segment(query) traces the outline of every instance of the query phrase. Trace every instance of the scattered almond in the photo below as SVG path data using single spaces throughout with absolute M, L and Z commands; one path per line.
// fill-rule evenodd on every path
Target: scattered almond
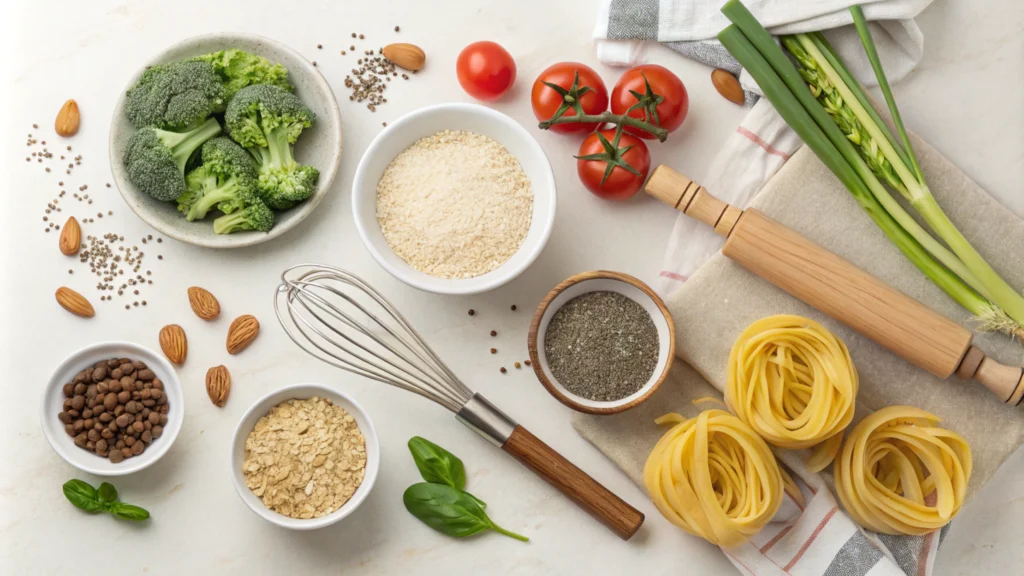
M 162 350 L 166 357 L 173 363 L 179 365 L 183 364 L 187 356 L 187 341 L 185 333 L 182 327 L 176 324 L 172 324 L 163 327 L 159 333 L 159 342 Z
M 55 296 L 58 304 L 71 313 L 84 318 L 90 318 L 94 316 L 94 308 L 86 298 L 77 292 L 67 287 L 61 287 L 56 290 Z
M 222 365 L 210 368 L 206 375 L 206 390 L 211 401 L 218 407 L 223 407 L 227 400 L 230 391 L 231 383 L 231 377 L 226 367 Z
M 711 74 L 711 80 L 716 90 L 726 99 L 736 104 L 743 105 L 745 99 L 743 90 L 736 76 L 724 69 L 714 69 Z
M 244 315 L 235 319 L 229 327 L 226 344 L 227 350 L 231 354 L 237 354 L 249 346 L 259 333 L 259 322 L 253 315 Z
M 383 56 L 396 65 L 407 70 L 416 71 L 424 67 L 426 57 L 424 51 L 415 45 L 406 43 L 396 43 L 385 46 L 382 50 Z
M 80 112 L 77 103 L 74 99 L 69 99 L 63 105 L 57 115 L 55 122 L 55 129 L 58 135 L 65 137 L 69 137 L 75 135 L 79 129 L 80 121 Z
M 68 256 L 76 254 L 79 250 L 81 243 L 81 229 L 79 224 L 75 217 L 71 216 L 67 220 L 62 229 L 59 239 L 59 246 L 60 250 L 63 254 Z
M 207 320 L 211 320 L 217 317 L 220 313 L 220 306 L 218 300 L 208 291 L 200 287 L 194 286 L 187 289 L 187 292 L 190 305 L 195 314 L 202 319 Z

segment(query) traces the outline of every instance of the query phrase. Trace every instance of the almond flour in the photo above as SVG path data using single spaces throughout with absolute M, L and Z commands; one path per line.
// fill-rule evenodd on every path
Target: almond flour
M 533 206 L 533 195 L 530 182 L 518 161 L 499 143 L 485 136 L 469 132 L 447 130 L 419 140 L 398 155 L 385 170 L 377 187 L 377 218 L 385 238 L 396 254 L 415 269 L 433 276 L 445 278 L 472 278 L 494 270 L 511 258 L 521 245 L 530 228 Z
M 366 463 L 365 440 L 352 416 L 326 399 L 314 397 L 307 399 L 292 399 L 279 404 L 258 421 L 246 440 L 243 467 L 246 484 L 267 508 L 289 517 L 303 519 L 318 518 L 336 511 L 350 499 L 363 480 Z

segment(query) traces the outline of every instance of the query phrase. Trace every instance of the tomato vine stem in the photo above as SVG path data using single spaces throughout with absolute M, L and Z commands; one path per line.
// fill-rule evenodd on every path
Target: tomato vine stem
M 668 131 L 650 123 L 624 114 L 616 114 L 606 111 L 600 114 L 594 115 L 582 115 L 576 114 L 571 116 L 565 115 L 538 123 L 539 127 L 546 130 L 555 124 L 582 123 L 613 124 L 617 126 L 629 126 L 643 130 L 656 137 L 659 141 L 664 142 L 668 135 Z

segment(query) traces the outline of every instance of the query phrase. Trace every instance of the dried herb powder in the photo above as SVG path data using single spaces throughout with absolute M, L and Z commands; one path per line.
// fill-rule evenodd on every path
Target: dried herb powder
M 629 396 L 644 386 L 650 378 L 657 364 L 660 348 L 657 330 L 648 312 L 633 300 L 617 292 L 595 291 L 578 296 L 570 300 L 555 313 L 545 332 L 544 349 L 552 375 L 571 393 L 594 401 L 613 401 Z

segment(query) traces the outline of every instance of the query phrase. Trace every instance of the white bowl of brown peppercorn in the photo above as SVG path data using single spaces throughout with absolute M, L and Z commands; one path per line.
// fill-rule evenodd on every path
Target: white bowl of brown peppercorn
M 105 342 L 89 346 L 74 353 L 58 365 L 47 384 L 42 402 L 41 423 L 48 441 L 57 454 L 69 464 L 85 472 L 103 476 L 121 476 L 147 468 L 161 458 L 174 442 L 183 424 L 184 405 L 181 385 L 173 368 L 161 355 L 144 347 L 128 342 Z

